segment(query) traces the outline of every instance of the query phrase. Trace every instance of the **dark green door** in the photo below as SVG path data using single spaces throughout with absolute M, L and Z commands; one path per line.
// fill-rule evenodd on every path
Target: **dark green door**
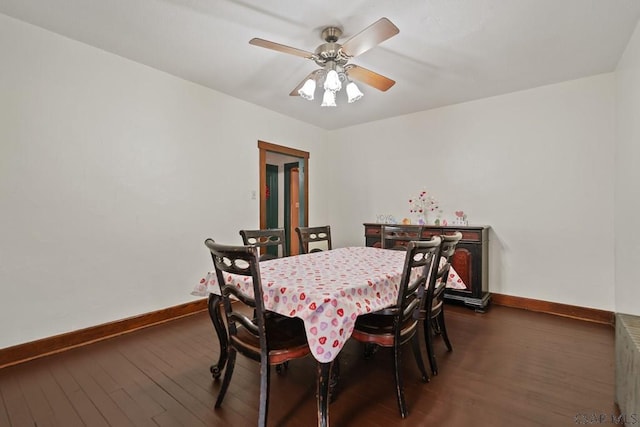
M 278 166 L 276 165 L 266 164 L 266 171 L 267 192 L 266 203 L 266 224 L 267 228 L 278 228 Z M 268 253 L 278 257 L 277 247 L 268 247 L 267 252 Z

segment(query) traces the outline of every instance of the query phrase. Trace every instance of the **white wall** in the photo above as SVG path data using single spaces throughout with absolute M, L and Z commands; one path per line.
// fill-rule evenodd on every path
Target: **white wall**
M 327 223 L 327 193 L 320 177 L 326 175 L 326 132 L 319 129 L 13 19 L 0 14 L 0 235 L 0 348 L 172 306 L 191 300 L 191 288 L 212 265 L 202 242 L 208 236 L 220 241 L 240 243 L 239 228 L 259 226 L 259 204 L 249 196 L 258 186 L 258 139 L 310 151 L 310 222 Z
M 457 209 L 468 213 L 470 224 L 487 224 L 493 227 L 490 236 L 490 291 L 498 293 L 608 310 L 614 310 L 613 209 L 614 159 L 614 74 L 606 74 L 380 121 L 331 132 L 329 138 L 332 172 L 328 182 L 334 190 L 330 202 L 330 220 L 336 245 L 363 244 L 363 221 L 373 221 L 378 213 L 393 213 L 398 219 L 408 215 L 408 197 L 425 187 L 440 200 L 449 219 Z
M 640 215 L 640 171 L 638 167 L 640 163 L 640 23 L 639 23 L 616 69 L 617 133 L 615 188 L 615 234 L 616 238 L 615 253 L 615 303 L 617 312 L 640 315 L 640 271 L 638 264 L 640 257 L 640 229 L 635 225 Z

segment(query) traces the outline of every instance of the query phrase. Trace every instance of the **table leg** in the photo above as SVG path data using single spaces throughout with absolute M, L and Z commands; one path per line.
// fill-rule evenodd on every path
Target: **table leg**
M 221 310 L 222 297 L 210 292 L 208 302 L 208 311 L 217 335 L 219 340 L 220 348 L 220 353 L 218 362 L 210 367 L 210 371 L 214 379 L 219 379 L 227 361 L 228 339 L 226 329 L 222 319 Z
M 340 369 L 340 354 L 338 354 L 332 363 L 331 372 L 329 382 L 329 402 L 332 403 L 334 402 L 337 396 L 337 389 L 339 381 Z
M 318 362 L 317 371 L 317 383 L 318 427 L 329 427 L 329 416 L 328 412 L 329 408 L 329 393 L 331 377 L 331 373 L 333 362 L 323 363 Z

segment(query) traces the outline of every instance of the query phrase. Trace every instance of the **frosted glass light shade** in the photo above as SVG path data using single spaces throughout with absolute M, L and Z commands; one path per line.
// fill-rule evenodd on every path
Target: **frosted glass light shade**
M 314 98 L 314 94 L 316 87 L 316 81 L 313 79 L 308 79 L 304 84 L 301 89 L 298 90 L 298 94 L 303 98 L 307 100 L 313 100 Z
M 325 90 L 322 103 L 321 106 L 324 107 L 334 107 L 336 106 L 335 97 L 335 92 L 334 92 L 330 90 Z
M 334 70 L 330 70 L 327 74 L 324 84 L 324 89 L 335 92 L 339 91 L 342 87 L 339 77 L 338 73 Z
M 363 93 L 362 93 L 354 82 L 349 82 L 346 87 L 346 91 L 348 99 L 348 103 L 353 103 L 353 102 L 357 101 L 363 97 Z

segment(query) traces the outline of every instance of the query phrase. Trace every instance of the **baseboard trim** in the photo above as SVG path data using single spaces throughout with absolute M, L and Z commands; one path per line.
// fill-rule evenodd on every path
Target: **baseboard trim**
M 73 348 L 110 338 L 151 326 L 163 323 L 207 310 L 207 298 L 171 307 L 108 323 L 95 326 L 5 348 L 0 350 L 0 369 L 45 356 L 61 352 Z
M 144 314 L 42 339 L 6 348 L 0 350 L 0 369 L 95 342 L 121 335 L 151 326 L 163 323 L 207 310 L 207 298 Z M 492 293 L 491 300 L 492 304 L 563 316 L 588 321 L 604 324 L 615 325 L 615 314 L 609 311 L 538 300 L 514 296 Z
M 552 314 L 567 317 L 598 323 L 613 325 L 615 324 L 615 313 L 609 311 L 551 302 L 501 294 L 492 293 L 491 300 L 492 304 Z

